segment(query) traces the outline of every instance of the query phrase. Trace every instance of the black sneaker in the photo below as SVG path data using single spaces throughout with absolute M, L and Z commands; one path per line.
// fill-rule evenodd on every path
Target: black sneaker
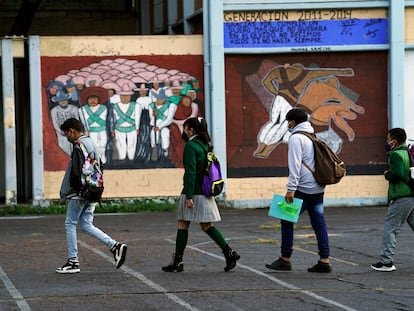
M 324 263 L 320 261 L 318 261 L 318 263 L 312 267 L 307 269 L 309 271 L 307 272 L 324 273 L 330 273 L 332 270 L 332 268 L 329 263 Z
M 111 251 L 113 254 L 114 255 L 115 265 L 117 269 L 121 267 L 123 264 L 126 258 L 127 249 L 127 245 L 118 242 L 112 247 Z
M 376 262 L 378 263 L 371 264 L 371 268 L 377 271 L 385 272 L 389 272 L 397 270 L 396 269 L 395 265 L 391 262 L 387 264 L 385 264 L 381 262 Z
M 266 268 L 281 271 L 291 271 L 292 269 L 291 263 L 286 261 L 281 258 L 279 258 L 279 259 L 270 264 L 266 264 L 265 266 Z
M 63 266 L 56 269 L 56 272 L 62 274 L 69 274 L 78 273 L 80 272 L 79 263 L 78 261 L 68 260 Z

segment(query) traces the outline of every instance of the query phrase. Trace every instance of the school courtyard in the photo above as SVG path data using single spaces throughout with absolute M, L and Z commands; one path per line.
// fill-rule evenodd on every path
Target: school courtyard
M 370 263 L 377 262 L 381 243 L 383 222 L 386 211 L 386 206 L 371 207 L 326 207 L 326 217 L 330 235 L 332 274 L 311 274 L 306 269 L 318 261 L 315 239 L 306 213 L 300 217 L 295 234 L 295 250 L 293 256 L 293 271 L 283 273 L 269 270 L 263 266 L 279 256 L 280 233 L 277 227 L 278 220 L 267 216 L 268 209 L 231 209 L 222 211 L 222 221 L 217 224 L 228 240 L 231 247 L 238 251 L 241 256 L 238 266 L 230 272 L 223 272 L 224 260 L 220 250 L 196 224 L 191 224 L 188 245 L 184 258 L 184 273 L 167 273 L 161 271 L 161 267 L 169 263 L 173 252 L 176 229 L 174 212 L 151 212 L 128 214 L 96 214 L 95 224 L 116 239 L 128 244 L 127 261 L 119 270 L 115 269 L 111 253 L 96 240 L 78 231 L 80 264 L 81 272 L 77 274 L 62 275 L 55 273 L 55 269 L 66 261 L 66 243 L 64 227 L 64 215 L 27 217 L 0 217 L 0 311 L 23 310 L 146 310 L 378 310 L 414 310 L 414 282 L 413 233 L 406 223 L 397 238 L 395 262 L 397 270 L 393 272 L 376 272 L 370 268 Z

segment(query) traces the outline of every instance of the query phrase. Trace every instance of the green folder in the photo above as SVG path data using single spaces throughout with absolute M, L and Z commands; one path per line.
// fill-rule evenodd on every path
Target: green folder
M 268 214 L 269 216 L 277 218 L 296 223 L 299 217 L 302 205 L 303 200 L 296 198 L 295 197 L 293 203 L 288 203 L 285 201 L 285 197 L 277 194 L 275 194 L 271 203 L 270 208 Z

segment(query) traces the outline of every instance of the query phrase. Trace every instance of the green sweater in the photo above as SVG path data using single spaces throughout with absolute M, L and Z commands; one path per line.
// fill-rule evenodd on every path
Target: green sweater
M 385 179 L 389 181 L 388 196 L 388 201 L 394 200 L 398 198 L 405 197 L 414 196 L 414 195 L 407 183 L 410 177 L 409 174 L 410 161 L 408 153 L 406 144 L 402 144 L 387 153 L 389 170 L 385 172 Z
M 187 199 L 191 199 L 195 195 L 199 195 L 203 194 L 202 187 L 204 171 L 207 165 L 206 149 L 208 151 L 208 145 L 200 140 L 199 138 L 195 137 L 187 142 L 185 143 L 184 149 L 183 162 L 185 170 L 183 180 L 184 186 L 181 194 L 185 194 Z M 200 143 L 204 146 L 205 150 L 203 148 Z

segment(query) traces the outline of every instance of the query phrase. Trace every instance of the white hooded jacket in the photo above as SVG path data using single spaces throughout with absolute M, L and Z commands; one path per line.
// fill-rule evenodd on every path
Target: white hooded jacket
M 325 187 L 318 184 L 309 169 L 304 166 L 302 162 L 304 162 L 313 169 L 315 167 L 313 142 L 307 137 L 301 134 L 290 135 L 288 143 L 288 158 L 289 178 L 286 187 L 288 192 L 295 192 L 296 190 L 308 194 L 312 194 L 323 193 Z M 314 133 L 314 129 L 309 122 L 302 122 L 294 127 L 292 134 L 298 131 L 303 131 L 311 133 Z

